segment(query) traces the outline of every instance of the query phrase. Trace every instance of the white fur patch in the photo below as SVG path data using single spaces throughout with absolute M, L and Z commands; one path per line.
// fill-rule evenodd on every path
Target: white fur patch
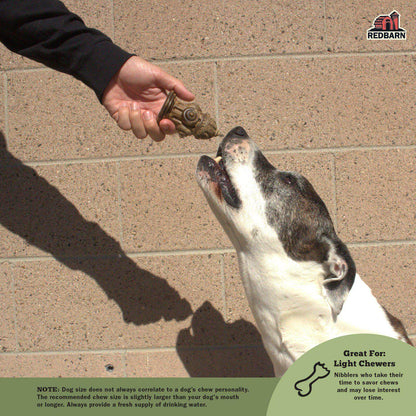
M 368 333 L 384 335 L 398 339 L 398 335 L 388 320 L 384 311 L 372 293 L 370 288 L 364 283 L 358 274 L 356 274 L 354 283 L 345 302 L 342 310 L 337 319 L 336 326 L 341 335 L 348 333 Z

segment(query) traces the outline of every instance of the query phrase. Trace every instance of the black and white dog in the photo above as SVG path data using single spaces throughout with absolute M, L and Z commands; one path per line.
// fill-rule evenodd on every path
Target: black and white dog
M 264 345 L 273 363 L 276 376 L 281 376 L 294 361 L 311 348 L 327 340 L 344 335 L 360 333 L 369 333 L 385 335 L 411 343 L 400 321 L 392 316 L 379 304 L 369 288 L 357 274 L 353 260 L 346 246 L 337 236 L 327 208 L 310 183 L 301 174 L 280 171 L 271 165 L 242 127 L 236 127 L 228 133 L 220 145 L 215 159 L 202 155 L 197 167 L 196 176 L 211 208 L 229 237 L 237 252 L 241 277 L 250 306 L 263 340 Z

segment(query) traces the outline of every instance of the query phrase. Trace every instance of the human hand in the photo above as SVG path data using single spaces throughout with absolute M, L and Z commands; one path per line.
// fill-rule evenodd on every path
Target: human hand
M 166 134 L 174 134 L 175 126 L 172 121 L 165 119 L 157 123 L 157 116 L 166 98 L 166 91 L 174 90 L 179 98 L 186 101 L 192 101 L 194 97 L 179 80 L 168 74 L 158 67 L 134 55 L 124 63 L 119 71 L 112 79 L 103 94 L 102 103 L 121 129 L 126 130 L 132 130 L 135 136 L 142 139 L 149 135 L 154 141 L 160 141 L 164 139 Z

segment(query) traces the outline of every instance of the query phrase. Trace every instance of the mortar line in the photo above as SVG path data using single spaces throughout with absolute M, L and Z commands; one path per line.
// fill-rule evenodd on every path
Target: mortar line
M 126 254 L 130 257 L 142 257 L 163 256 L 170 256 L 193 255 L 218 254 L 223 254 L 233 252 L 235 252 L 234 248 L 219 248 L 213 247 L 215 248 L 197 249 L 170 250 L 149 251 L 139 252 L 129 252 Z
M 27 356 L 39 356 L 50 355 L 83 354 L 87 353 L 92 354 L 122 354 L 127 350 L 123 349 L 110 349 L 106 350 L 61 350 L 39 351 L 25 351 L 17 352 L 9 351 L 1 353 L 1 356 L 10 356 L 14 355 Z
M 196 256 L 201 255 L 220 255 L 232 253 L 236 253 L 234 248 L 209 248 L 207 249 L 196 249 L 174 250 L 145 251 L 143 252 L 125 252 L 126 256 L 132 259 L 139 258 L 177 256 L 183 256 L 192 255 Z M 57 258 L 51 255 L 37 256 L 0 257 L 0 262 L 20 263 L 24 262 L 47 261 L 53 260 L 60 261 L 63 259 L 67 260 L 72 259 L 78 260 L 99 259 L 112 259 L 119 258 L 119 254 L 110 254 L 106 255 L 69 256 L 61 256 Z M 392 240 L 378 241 L 356 242 L 348 241 L 344 239 L 344 243 L 351 247 L 377 247 L 400 246 L 411 246 L 416 245 L 416 240 Z
M 126 253 L 126 255 L 133 258 L 144 257 L 170 256 L 195 255 L 221 254 L 231 253 L 235 252 L 234 248 L 209 248 L 205 249 L 195 249 L 173 250 L 167 250 L 136 252 L 130 252 Z
M 38 356 L 61 355 L 90 354 L 98 355 L 99 354 L 117 354 L 140 353 L 176 352 L 178 349 L 183 350 L 190 351 L 231 349 L 248 348 L 258 348 L 262 346 L 262 344 L 232 344 L 228 345 L 219 344 L 205 345 L 185 346 L 149 347 L 127 348 L 101 349 L 93 350 L 61 350 L 39 351 L 23 351 L 19 352 L 13 351 L 2 352 L 1 357 L 18 355 L 21 356 Z
M 146 352 L 146 357 L 145 355 L 146 363 L 146 371 L 148 371 L 149 373 L 150 367 L 150 358 L 148 352 Z
M 122 200 L 121 195 L 121 181 L 120 162 L 119 160 L 116 164 L 116 168 L 117 196 L 118 212 L 119 234 L 119 242 L 121 247 L 123 247 L 124 238 L 123 229 L 123 224 L 122 213 L 121 204 Z
M 326 0 L 323 0 L 324 21 L 324 47 L 325 51 L 328 51 L 327 32 L 327 22 L 326 5 Z
M 111 23 L 112 37 L 111 37 L 114 41 L 114 43 L 116 43 L 115 36 L 115 21 L 114 4 L 114 0 L 110 0 L 111 18 Z
M 141 155 L 110 157 L 85 158 L 71 159 L 39 160 L 40 161 L 21 160 L 26 165 L 32 167 L 54 165 L 59 164 L 108 163 L 124 161 L 134 161 L 157 160 L 200 157 L 202 154 L 215 155 L 215 151 L 209 152 L 204 152 L 200 152 L 163 154 L 147 155 Z M 416 144 L 412 144 L 408 145 L 391 145 L 369 146 L 348 146 L 338 147 L 316 148 L 296 148 L 273 150 L 264 150 L 263 153 L 267 155 L 292 154 L 294 153 L 305 154 L 328 153 L 343 153 L 355 151 L 373 151 L 396 150 L 412 150 L 416 149 Z
M 349 51 L 327 53 L 327 51 L 321 52 L 301 53 L 261 54 L 226 56 L 197 57 L 161 59 L 152 59 L 148 58 L 149 61 L 158 65 L 171 64 L 201 63 L 224 62 L 246 61 L 259 60 L 273 60 L 277 59 L 281 60 L 300 59 L 325 59 L 340 58 L 363 57 L 386 56 L 416 56 L 416 51 L 412 50 L 402 50 L 398 51 L 357 51 L 347 52 Z M 10 68 L 4 70 L 5 73 L 26 72 L 49 71 L 53 71 L 51 68 L 41 66 L 43 67 Z
M 55 72 L 55 71 L 48 67 L 46 67 L 42 65 L 42 66 L 25 67 L 21 68 L 18 67 L 14 68 L 10 68 L 5 70 L 5 73 L 11 73 L 9 74 L 25 72 L 29 73 L 36 72 L 45 72 L 49 71 L 51 72 Z
M 346 242 L 344 239 L 344 243 L 350 247 L 360 248 L 361 247 L 376 247 L 397 246 L 407 246 L 416 245 L 416 240 L 396 240 L 382 241 L 360 242 Z
M 257 348 L 263 346 L 260 342 L 259 344 L 230 344 L 226 345 L 222 344 L 204 345 L 183 346 L 167 347 L 154 347 L 131 349 L 127 349 L 126 352 L 142 352 L 140 351 L 152 353 L 172 351 L 183 350 L 189 351 L 196 350 L 215 350 L 228 349 L 251 348 Z
M 136 252 L 126 252 L 124 253 L 127 257 L 132 258 L 153 257 L 172 256 L 200 255 L 234 253 L 234 248 L 212 248 L 210 249 L 197 249 L 175 250 L 156 251 Z M 96 255 L 76 256 L 61 256 L 57 258 L 52 255 L 26 256 L 6 257 L 0 257 L 0 262 L 9 262 L 14 263 L 40 261 L 46 261 L 55 260 L 60 261 L 64 259 L 67 260 L 73 259 L 77 260 L 96 259 L 111 259 L 120 258 L 118 253 L 113 254 Z
M 3 76 L 3 86 L 4 92 L 3 90 L 4 111 L 4 132 L 6 144 L 7 149 L 9 146 L 9 107 L 8 98 L 9 100 L 8 93 L 8 78 L 6 73 L 4 71 Z
M 12 273 L 11 286 L 13 302 L 14 325 L 15 335 L 15 352 L 17 353 L 19 352 L 18 333 L 18 329 L 17 308 L 16 295 L 15 286 L 16 288 L 15 281 L 15 271 L 13 266 L 12 264 L 11 270 L 12 268 Z
M 287 53 L 265 54 L 253 54 L 229 56 L 192 57 L 175 58 L 165 59 L 153 59 L 152 62 L 156 64 L 169 64 L 176 63 L 180 64 L 191 63 L 227 62 L 261 60 L 270 60 L 279 59 L 283 60 L 298 59 L 327 59 L 331 58 L 364 57 L 387 56 L 397 56 L 416 55 L 416 51 L 412 50 L 401 50 L 399 51 L 349 51 L 327 53 L 329 51 L 317 52 Z
M 262 347 L 261 342 L 260 344 L 214 345 L 185 346 L 179 347 L 172 346 L 170 347 L 152 347 L 134 348 L 112 349 L 90 350 L 61 350 L 39 351 L 24 351 L 20 352 L 12 351 L 2 352 L 1 357 L 16 356 L 16 355 L 29 357 L 34 356 L 49 356 L 53 355 L 57 356 L 66 355 L 89 354 L 95 355 L 104 354 L 121 354 L 126 356 L 129 353 L 136 353 L 147 354 L 152 353 L 175 352 L 178 350 L 191 351 L 222 350 L 238 349 L 242 348 L 251 349 L 256 349 Z M 407 335 L 411 338 L 416 337 L 416 333 L 410 333 Z
M 222 297 L 224 309 L 224 321 L 228 323 L 228 310 L 227 305 L 226 290 L 226 286 L 224 262 L 224 254 L 221 255 L 220 266 L 220 271 L 222 283 Z
M 127 353 L 125 350 L 124 353 L 121 353 L 121 357 L 122 365 L 123 369 L 124 377 L 127 377 Z
M 337 198 L 337 188 L 336 171 L 336 167 L 335 154 L 332 153 L 332 158 L 331 163 L 333 180 L 332 181 L 332 186 L 334 205 L 334 212 L 333 221 L 336 232 L 338 232 L 338 219 Z
M 214 95 L 215 114 L 215 118 L 217 123 L 217 127 L 220 123 L 219 122 L 219 94 L 218 73 L 218 69 L 217 62 L 214 62 L 213 69 Z

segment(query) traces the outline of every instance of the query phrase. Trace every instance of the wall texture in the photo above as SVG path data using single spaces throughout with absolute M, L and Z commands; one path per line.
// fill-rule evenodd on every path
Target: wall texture
M 208 208 L 193 176 L 199 154 L 213 154 L 221 138 L 206 142 L 172 136 L 159 144 L 148 139 L 140 141 L 118 129 L 89 89 L 72 78 L 15 55 L 0 46 L 0 282 L 0 374 L 8 376 L 271 376 L 272 370 L 244 296 L 233 249 Z M 310 179 L 328 207 L 340 236 L 350 247 L 360 274 L 391 313 L 400 318 L 416 341 L 416 137 L 416 8 L 408 1 L 345 1 L 335 0 L 305 1 L 99 0 L 65 0 L 68 7 L 83 17 L 86 23 L 104 31 L 122 47 L 156 63 L 185 82 L 205 109 L 214 114 L 223 134 L 236 125 L 242 125 L 277 167 L 301 172 Z M 401 15 L 401 26 L 407 30 L 407 41 L 366 41 L 366 32 L 376 17 L 396 9 Z

